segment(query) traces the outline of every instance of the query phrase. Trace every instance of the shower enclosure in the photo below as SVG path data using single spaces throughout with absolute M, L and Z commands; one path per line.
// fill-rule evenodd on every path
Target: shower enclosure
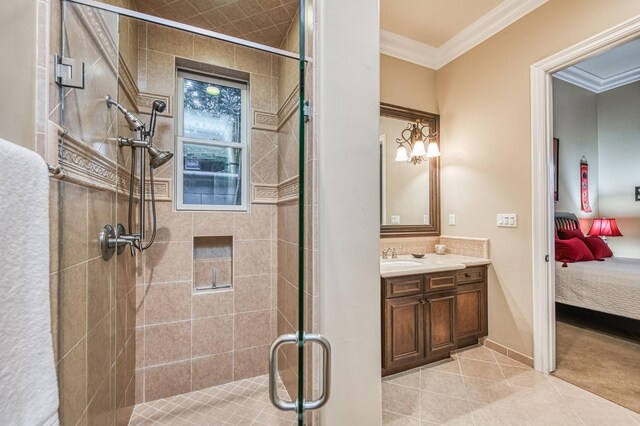
M 330 396 L 330 345 L 317 331 L 316 244 L 315 152 L 311 118 L 312 98 L 308 89 L 313 81 L 311 62 L 312 7 L 308 0 L 292 0 L 215 2 L 207 0 L 177 4 L 146 0 L 127 1 L 57 0 L 51 1 L 51 49 L 48 135 L 57 155 L 51 183 L 51 278 L 62 424 L 260 424 L 312 424 L 318 421 L 318 410 Z

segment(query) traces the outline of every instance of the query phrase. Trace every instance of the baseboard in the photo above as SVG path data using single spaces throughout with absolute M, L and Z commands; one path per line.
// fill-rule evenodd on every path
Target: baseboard
M 511 349 L 486 338 L 479 339 L 479 343 L 501 354 L 521 363 L 533 368 L 533 358 Z

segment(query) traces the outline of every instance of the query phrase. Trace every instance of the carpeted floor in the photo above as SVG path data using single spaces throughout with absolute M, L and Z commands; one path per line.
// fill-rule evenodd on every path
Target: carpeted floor
M 573 384 L 634 411 L 640 413 L 640 343 L 631 338 L 625 338 L 596 330 L 585 328 L 584 321 L 577 322 L 569 320 L 565 322 L 558 320 L 557 325 L 557 368 L 553 375 Z

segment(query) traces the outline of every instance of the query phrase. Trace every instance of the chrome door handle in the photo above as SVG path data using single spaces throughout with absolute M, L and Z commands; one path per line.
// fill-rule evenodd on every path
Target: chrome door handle
M 297 344 L 298 340 L 297 334 L 284 334 L 275 339 L 271 346 L 269 356 L 269 396 L 272 404 L 279 409 L 285 411 L 297 411 L 297 401 L 286 401 L 279 398 L 277 391 L 277 385 L 276 376 L 278 369 L 278 365 L 277 356 L 280 346 L 287 344 Z M 328 340 L 324 336 L 317 334 L 304 334 L 303 341 L 306 342 L 318 343 L 323 349 L 322 393 L 318 399 L 310 401 L 303 401 L 303 410 L 313 410 L 323 407 L 328 401 L 330 396 L 331 384 L 331 346 Z
M 285 344 L 296 344 L 298 340 L 297 334 L 286 334 L 280 336 L 275 339 L 270 348 L 269 359 L 269 396 L 272 404 L 279 409 L 285 411 L 297 411 L 297 403 L 294 401 L 285 401 L 279 398 L 277 390 L 276 374 L 278 370 L 278 365 L 277 356 L 279 347 Z
M 323 364 L 322 381 L 322 392 L 319 398 L 315 400 L 302 402 L 305 410 L 313 410 L 318 409 L 325 405 L 329 400 L 331 388 L 331 346 L 328 340 L 323 336 L 319 334 L 305 334 L 304 339 L 305 343 L 308 341 L 313 343 L 317 343 L 323 348 L 323 359 L 322 366 Z

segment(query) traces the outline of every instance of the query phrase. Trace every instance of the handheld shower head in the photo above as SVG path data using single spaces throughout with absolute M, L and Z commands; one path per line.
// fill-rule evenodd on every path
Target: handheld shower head
M 152 109 L 160 113 L 164 112 L 167 106 L 167 104 L 163 101 L 159 100 L 155 100 L 152 105 Z
M 121 105 L 115 101 L 109 96 L 106 97 L 107 106 L 110 108 L 112 105 L 117 107 L 123 114 L 126 120 L 131 131 L 138 131 L 142 130 L 145 126 L 143 122 L 132 113 L 127 110 Z
M 149 136 L 153 137 L 154 133 L 155 133 L 156 121 L 157 114 L 165 111 L 167 104 L 163 101 L 159 100 L 155 100 L 152 105 L 152 109 L 149 127 L 148 134 Z
M 147 148 L 150 158 L 149 160 L 151 168 L 155 169 L 159 167 L 167 162 L 173 157 L 173 153 L 169 151 L 161 151 L 157 148 L 153 146 L 148 146 Z

